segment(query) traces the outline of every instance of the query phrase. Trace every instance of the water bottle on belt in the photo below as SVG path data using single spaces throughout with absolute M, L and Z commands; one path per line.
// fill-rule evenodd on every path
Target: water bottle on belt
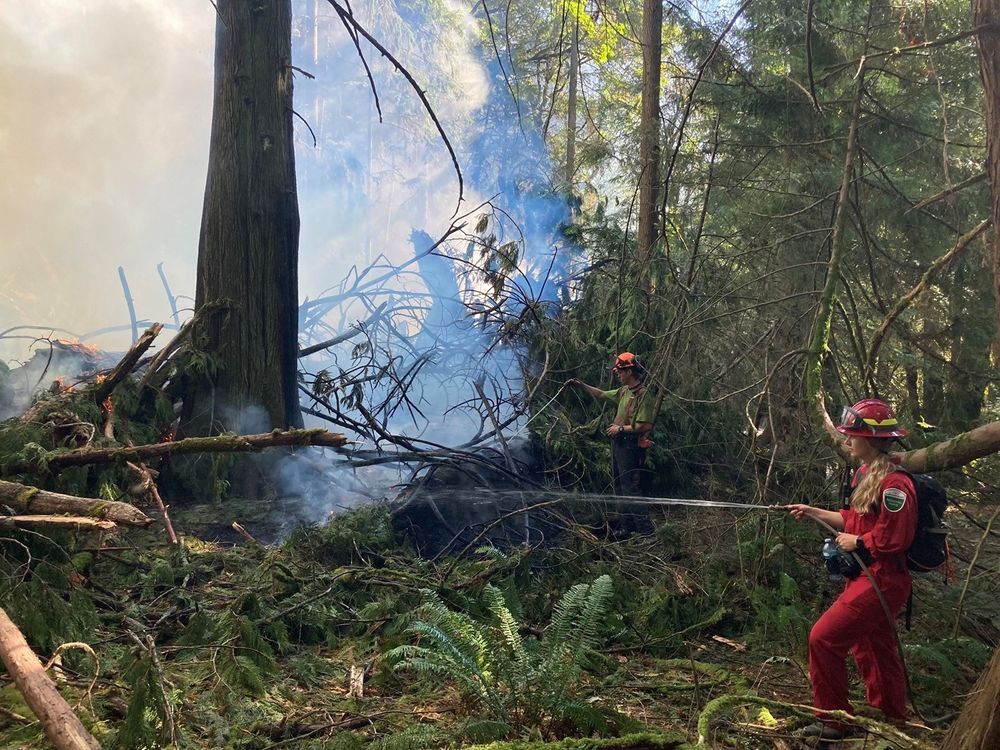
M 840 583 L 844 582 L 844 576 L 840 570 L 839 561 L 838 559 L 841 554 L 841 550 L 833 538 L 828 537 L 824 541 L 822 552 L 823 559 L 828 572 L 829 581 Z

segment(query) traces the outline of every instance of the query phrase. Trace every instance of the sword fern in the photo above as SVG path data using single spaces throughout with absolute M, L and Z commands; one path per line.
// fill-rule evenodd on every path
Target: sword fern
M 492 721 L 508 727 L 508 734 L 518 734 L 533 728 L 550 735 L 561 724 L 588 730 L 603 728 L 607 723 L 603 714 L 582 698 L 586 662 L 601 638 L 601 626 L 609 610 L 612 591 L 611 578 L 605 575 L 592 582 L 574 585 L 554 607 L 552 618 L 541 640 L 525 639 L 500 590 L 488 585 L 482 596 L 490 615 L 486 622 L 478 622 L 466 613 L 450 610 L 434 592 L 425 591 L 425 602 L 417 612 L 417 620 L 406 630 L 419 641 L 392 649 L 386 655 L 400 669 L 407 669 L 450 682 L 471 702 L 479 706 Z

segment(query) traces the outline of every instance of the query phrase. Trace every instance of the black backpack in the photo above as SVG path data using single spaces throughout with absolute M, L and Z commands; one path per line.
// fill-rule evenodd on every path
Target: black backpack
M 949 557 L 947 537 L 949 530 L 942 520 L 949 501 L 946 491 L 938 481 L 926 474 L 915 474 L 901 467 L 896 467 L 896 470 L 905 472 L 912 480 L 915 490 L 918 509 L 917 526 L 914 538 L 907 552 L 908 567 L 910 571 L 920 573 L 929 573 L 939 568 L 947 562 Z M 844 483 L 845 495 L 845 508 L 849 503 L 849 495 L 852 490 L 849 477 Z
M 907 473 L 913 482 L 916 493 L 918 512 L 916 533 L 907 554 L 908 566 L 911 571 L 919 573 L 928 573 L 939 568 L 948 561 L 949 554 L 947 538 L 949 529 L 942 519 L 949 502 L 946 491 L 938 481 L 926 474 L 915 474 L 903 469 L 897 469 Z

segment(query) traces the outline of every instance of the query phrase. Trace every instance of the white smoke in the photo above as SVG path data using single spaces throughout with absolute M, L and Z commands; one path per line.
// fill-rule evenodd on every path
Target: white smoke
M 81 333 L 129 321 L 117 273 L 118 265 L 125 267 L 140 318 L 168 320 L 170 310 L 155 265 L 162 260 L 174 290 L 190 294 L 194 287 L 197 240 L 206 167 L 211 105 L 214 10 L 205 0 L 179 0 L 167 4 L 150 0 L 89 0 L 85 3 L 51 0 L 39 3 L 0 3 L 0 86 L 5 104 L 0 110 L 0 261 L 0 330 L 19 324 L 51 326 Z M 125 349 L 132 336 L 126 332 L 94 340 L 104 349 Z M 0 354 L 24 356 L 23 351 L 7 340 Z

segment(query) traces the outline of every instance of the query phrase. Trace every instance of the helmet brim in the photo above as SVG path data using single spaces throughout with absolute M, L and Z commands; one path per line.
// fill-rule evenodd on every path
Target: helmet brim
M 834 428 L 840 433 L 849 436 L 854 436 L 875 439 L 885 438 L 904 437 L 909 433 L 905 428 L 897 427 L 890 431 L 884 432 L 874 432 L 870 429 L 857 429 L 838 425 Z

